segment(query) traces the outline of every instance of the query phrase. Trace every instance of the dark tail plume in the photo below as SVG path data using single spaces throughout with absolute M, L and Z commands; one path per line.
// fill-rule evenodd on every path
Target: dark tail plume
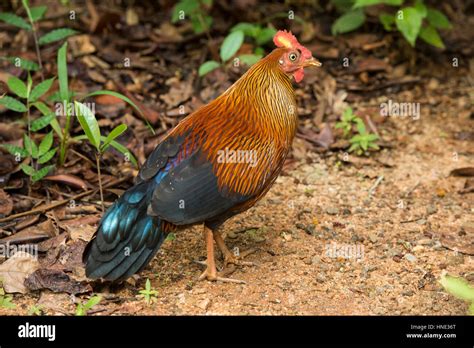
M 101 278 L 112 281 L 123 280 L 140 271 L 146 266 L 156 253 L 164 240 L 165 234 L 161 229 L 161 221 L 155 217 L 147 216 L 147 209 L 154 190 L 154 181 L 149 182 L 143 182 L 129 189 L 110 207 L 101 220 L 96 234 L 86 247 L 83 256 L 83 260 L 86 265 L 86 275 L 93 279 Z

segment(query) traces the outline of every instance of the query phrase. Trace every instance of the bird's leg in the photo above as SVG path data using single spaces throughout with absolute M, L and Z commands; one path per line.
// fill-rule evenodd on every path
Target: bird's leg
M 237 256 L 228 249 L 220 233 L 216 231 L 213 234 L 213 235 L 217 245 L 223 254 L 224 258 L 224 269 L 230 264 L 240 265 L 255 266 L 255 263 L 246 261 L 242 261 L 241 259 L 250 254 L 256 251 L 255 249 L 251 249 L 243 252 Z
M 206 269 L 199 278 L 200 281 L 206 279 L 210 281 L 218 281 L 238 283 L 245 283 L 244 281 L 228 278 L 218 276 L 214 256 L 214 245 L 213 234 L 212 230 L 205 226 L 204 227 L 204 236 L 206 243 L 207 252 Z

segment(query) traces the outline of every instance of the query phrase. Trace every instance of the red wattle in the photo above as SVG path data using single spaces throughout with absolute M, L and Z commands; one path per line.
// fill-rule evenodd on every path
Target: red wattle
M 295 80 L 297 83 L 301 82 L 304 76 L 304 70 L 305 69 L 301 68 L 297 70 L 296 70 L 293 75 L 295 79 Z

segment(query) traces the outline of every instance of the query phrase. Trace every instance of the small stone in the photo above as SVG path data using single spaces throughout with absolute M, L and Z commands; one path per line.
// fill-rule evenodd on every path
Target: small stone
M 425 225 L 427 222 L 427 220 L 425 219 L 420 219 L 415 222 L 419 225 Z
M 305 229 L 306 226 L 302 223 L 299 222 L 295 224 L 295 227 L 302 230 L 306 230 Z
M 180 304 L 185 304 L 186 302 L 186 298 L 184 293 L 181 293 L 176 296 L 178 300 L 177 303 Z
M 205 310 L 207 310 L 209 307 L 211 303 L 211 300 L 209 299 L 204 299 L 204 300 L 198 303 L 197 305 L 200 309 Z
M 283 231 L 282 236 L 286 241 L 291 241 L 292 239 L 292 235 L 289 233 L 284 232 Z
M 421 245 L 416 245 L 416 246 L 412 248 L 413 253 L 414 252 L 418 252 L 421 251 L 425 249 L 425 247 Z
M 374 265 L 367 265 L 369 266 L 365 266 L 363 270 L 363 271 L 368 273 L 373 271 L 377 269 L 378 267 Z
M 322 272 L 318 273 L 316 277 L 316 281 L 320 283 L 324 283 L 326 280 L 326 275 L 325 277 L 324 273 L 320 273 Z
M 282 200 L 277 198 L 276 199 L 272 198 L 267 199 L 268 203 L 271 204 L 276 205 L 274 204 L 280 205 L 282 202 Z
M 307 234 L 314 235 L 316 234 L 316 226 L 314 224 L 310 224 L 304 228 L 304 230 Z
M 326 213 L 330 215 L 338 215 L 339 213 L 339 209 L 336 207 L 330 207 L 326 208 Z
M 405 254 L 404 258 L 408 261 L 411 262 L 415 262 L 417 260 L 416 256 L 410 253 L 406 254 Z
M 405 290 L 407 291 L 403 291 L 401 294 L 404 296 L 412 296 L 414 295 L 414 291 L 410 290 Z
M 353 234 L 351 237 L 351 241 L 356 242 L 360 242 L 364 241 L 364 238 L 356 234 Z
M 420 245 L 430 245 L 432 244 L 432 240 L 430 239 L 421 239 L 417 241 L 417 244 Z
M 344 208 L 342 212 L 343 215 L 349 215 L 351 214 L 351 210 L 347 208 Z
M 321 263 L 319 266 L 319 267 L 322 271 L 326 271 L 330 270 L 330 266 L 324 263 Z
M 370 234 L 369 235 L 369 239 L 372 243 L 376 243 L 378 239 L 378 238 L 376 234 L 377 233 L 372 233 Z
M 321 258 L 318 256 L 314 256 L 311 260 L 312 264 L 315 265 L 319 264 L 321 262 Z
M 426 209 L 426 214 L 429 215 L 435 214 L 437 211 L 437 207 L 433 205 L 428 205 Z

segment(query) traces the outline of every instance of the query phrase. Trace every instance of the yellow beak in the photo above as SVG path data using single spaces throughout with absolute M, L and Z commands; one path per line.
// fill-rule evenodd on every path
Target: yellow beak
M 311 58 L 305 61 L 304 60 L 303 67 L 321 67 L 322 65 L 322 63 L 313 57 L 311 57 Z

